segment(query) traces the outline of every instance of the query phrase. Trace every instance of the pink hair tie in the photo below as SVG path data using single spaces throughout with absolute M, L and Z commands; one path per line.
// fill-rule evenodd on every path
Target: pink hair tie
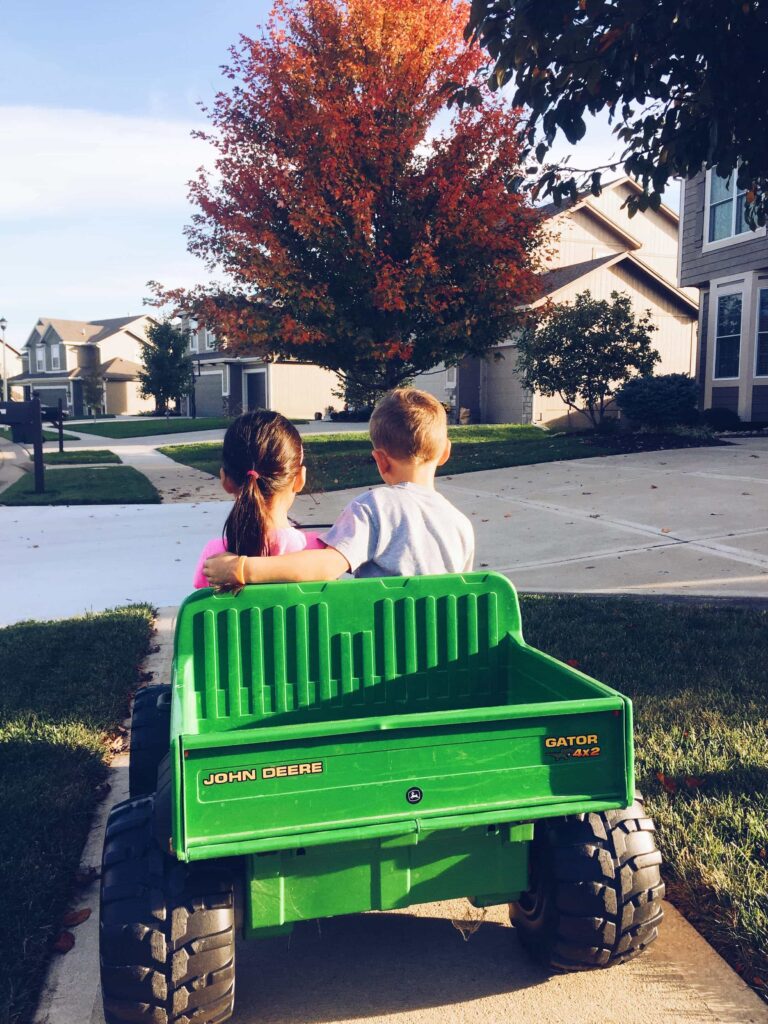
M 250 469 L 252 470 L 247 471 L 247 476 L 252 478 L 255 480 L 259 479 L 260 475 L 258 471 L 254 469 Z

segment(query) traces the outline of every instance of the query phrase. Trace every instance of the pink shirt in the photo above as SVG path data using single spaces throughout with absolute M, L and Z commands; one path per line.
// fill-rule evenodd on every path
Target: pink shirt
M 304 550 L 320 549 L 326 546 L 318 534 L 310 531 L 304 532 L 292 527 L 285 527 L 274 530 L 270 538 L 269 555 L 272 556 L 296 552 Z M 223 538 L 216 538 L 206 544 L 196 566 L 193 585 L 196 589 L 208 587 L 209 583 L 203 574 L 203 567 L 207 558 L 227 552 L 226 544 Z

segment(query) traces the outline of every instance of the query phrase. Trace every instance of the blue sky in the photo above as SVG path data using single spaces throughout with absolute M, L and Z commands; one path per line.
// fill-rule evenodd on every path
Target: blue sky
M 39 315 L 92 320 L 141 312 L 148 279 L 157 279 L 170 286 L 195 284 L 208 276 L 201 264 L 187 253 L 183 230 L 191 214 L 185 187 L 199 165 L 212 162 L 207 145 L 190 137 L 191 130 L 205 124 L 197 102 L 209 102 L 224 83 L 219 69 L 240 33 L 256 35 L 271 6 L 269 0 L 131 0 L 130 4 L 111 0 L 11 0 L 4 6 L 0 60 L 0 314 L 8 320 L 7 341 L 22 345 Z M 613 149 L 605 125 L 595 125 L 578 149 L 579 166 L 595 156 L 600 163 Z

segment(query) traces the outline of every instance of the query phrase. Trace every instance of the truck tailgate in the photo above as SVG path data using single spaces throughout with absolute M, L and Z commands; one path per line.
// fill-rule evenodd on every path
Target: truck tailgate
M 194 859 L 314 845 L 476 823 L 503 823 L 622 806 L 631 801 L 631 704 L 619 694 L 580 702 L 579 712 L 566 702 L 411 715 L 244 730 L 240 732 L 181 737 L 177 790 L 183 798 L 174 831 L 174 846 L 179 857 Z

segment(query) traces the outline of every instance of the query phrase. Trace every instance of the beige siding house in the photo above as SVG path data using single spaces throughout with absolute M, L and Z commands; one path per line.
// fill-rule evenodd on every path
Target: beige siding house
M 143 315 L 114 319 L 87 321 L 40 318 L 33 328 L 22 350 L 23 370 L 10 382 L 23 388 L 25 399 L 37 395 L 45 405 L 55 405 L 59 399 L 71 417 L 87 416 L 90 411 L 112 415 L 133 415 L 154 409 L 154 400 L 140 398 L 138 379 L 141 357 L 140 341 L 145 338 L 148 326 L 155 322 L 150 316 Z M 88 405 L 86 380 L 91 377 L 98 382 L 100 396 L 94 405 Z
M 548 299 L 557 302 L 572 301 L 578 293 L 588 290 L 597 298 L 609 298 L 612 290 L 629 294 L 636 312 L 650 309 L 658 330 L 652 339 L 661 356 L 656 373 L 695 372 L 698 295 L 696 289 L 677 287 L 678 215 L 666 207 L 636 215 L 631 220 L 621 204 L 638 186 L 627 177 L 607 185 L 600 197 L 585 196 L 566 208 L 546 207 L 543 211 L 549 223 L 553 252 L 541 280 L 542 290 L 538 304 Z M 469 409 L 473 421 L 535 423 L 555 428 L 582 429 L 589 423 L 583 414 L 569 410 L 559 398 L 528 393 L 520 384 L 514 338 L 482 360 L 468 360 L 455 370 L 439 368 L 418 378 L 419 385 L 459 408 Z
M 274 409 L 291 418 L 312 419 L 317 411 L 322 413 L 328 406 L 340 406 L 340 401 L 332 393 L 339 386 L 336 374 L 312 364 L 286 361 L 267 362 L 258 356 L 237 356 L 221 348 L 214 333 L 201 326 L 193 326 L 185 320 L 182 325 L 189 333 L 195 387 L 193 399 L 185 399 L 185 412 L 203 416 L 236 415 L 255 408 Z

